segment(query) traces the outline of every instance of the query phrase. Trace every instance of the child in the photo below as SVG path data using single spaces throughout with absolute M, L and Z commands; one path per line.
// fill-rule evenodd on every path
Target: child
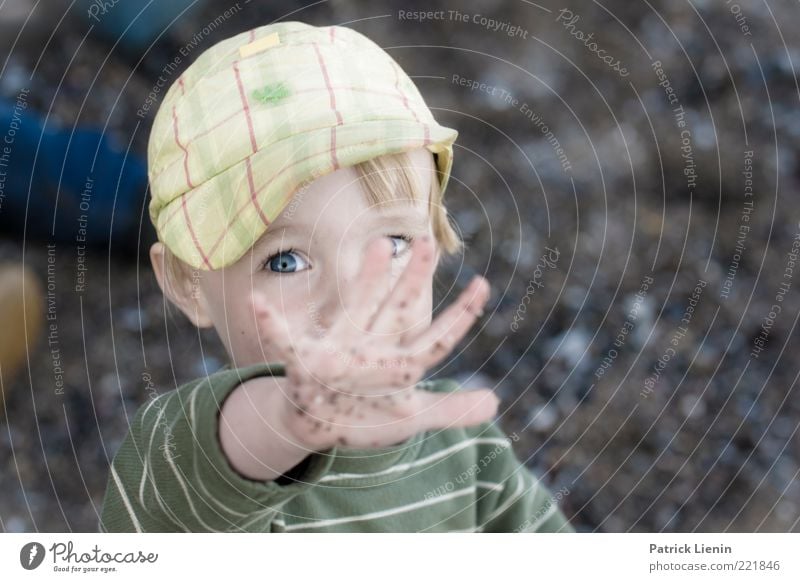
M 437 124 L 414 84 L 387 53 L 363 35 L 341 26 L 316 27 L 300 22 L 280 22 L 235 35 L 204 52 L 169 89 L 154 121 L 148 152 L 152 199 L 149 211 L 160 239 L 151 249 L 152 264 L 163 293 L 198 327 L 215 327 L 230 357 L 230 366 L 158 397 L 139 409 L 111 467 L 100 525 L 101 531 L 235 531 L 239 532 L 334 531 L 573 531 L 550 492 L 517 460 L 508 438 L 491 422 L 499 402 L 489 389 L 462 391 L 453 379 L 422 381 L 425 372 L 444 360 L 481 314 L 489 293 L 487 281 L 477 276 L 457 300 L 432 321 L 432 277 L 442 252 L 453 255 L 461 247 L 442 203 L 457 132 Z

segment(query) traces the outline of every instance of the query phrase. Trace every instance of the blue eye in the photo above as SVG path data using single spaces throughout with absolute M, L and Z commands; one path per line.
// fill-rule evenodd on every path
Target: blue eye
M 267 258 L 264 264 L 264 269 L 270 272 L 280 274 L 291 274 L 296 273 L 308 267 L 308 263 L 299 255 L 295 249 L 287 249 L 289 250 L 279 252 Z M 390 235 L 389 238 L 393 239 L 394 247 L 393 258 L 398 258 L 406 252 L 414 237 L 406 234 L 401 234 L 397 235 Z
M 271 272 L 289 274 L 298 272 L 298 266 L 306 262 L 298 255 L 294 249 L 289 250 L 280 252 L 268 258 L 265 264 L 265 268 Z
M 395 239 L 400 239 L 400 243 L 395 243 L 395 249 L 393 257 L 396 258 L 400 256 L 413 240 L 413 238 L 411 235 L 403 234 L 397 235 L 391 235 L 390 238 Z M 402 250 L 398 250 L 398 246 L 400 246 Z

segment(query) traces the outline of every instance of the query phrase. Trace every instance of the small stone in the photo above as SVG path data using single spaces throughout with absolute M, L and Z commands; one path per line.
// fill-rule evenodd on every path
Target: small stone
M 551 405 L 545 404 L 536 407 L 532 410 L 529 416 L 530 427 L 539 432 L 545 432 L 549 430 L 554 426 L 558 419 L 558 413 L 555 407 Z

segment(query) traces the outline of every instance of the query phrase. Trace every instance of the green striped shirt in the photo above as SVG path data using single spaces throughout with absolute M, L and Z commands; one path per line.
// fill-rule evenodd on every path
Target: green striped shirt
M 103 532 L 378 532 L 458 532 L 574 531 L 557 505 L 568 489 L 552 493 L 516 457 L 510 440 L 492 423 L 417 433 L 402 443 L 377 449 L 338 447 L 310 454 L 292 479 L 261 481 L 242 476 L 230 465 L 218 439 L 218 418 L 225 398 L 242 382 L 261 375 L 284 375 L 283 364 L 267 363 L 241 368 L 226 368 L 154 398 L 139 408 L 112 463 L 98 528 Z M 418 387 L 436 391 L 451 391 L 460 388 L 454 379 L 423 381 Z

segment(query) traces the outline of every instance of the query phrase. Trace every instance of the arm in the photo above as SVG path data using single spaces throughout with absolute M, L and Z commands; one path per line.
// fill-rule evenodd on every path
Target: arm
M 136 412 L 128 434 L 112 462 L 99 526 L 102 531 L 264 531 L 268 523 L 279 513 L 281 505 L 313 485 L 325 474 L 333 459 L 331 454 L 313 453 L 299 463 L 293 472 L 297 479 L 252 479 L 239 473 L 228 460 L 219 438 L 220 413 L 228 396 L 243 383 L 259 376 L 284 373 L 282 366 L 275 364 L 261 364 L 244 368 L 224 370 L 186 384 L 147 403 Z M 288 455 L 282 458 L 285 465 L 292 457 Z
M 426 370 L 441 361 L 470 329 L 488 299 L 488 283 L 476 276 L 466 290 L 421 333 L 407 338 L 402 323 L 405 312 L 435 268 L 433 239 L 427 235 L 414 240 L 412 257 L 398 282 L 381 302 L 376 294 L 392 264 L 392 248 L 383 237 L 371 244 L 358 277 L 343 300 L 348 307 L 338 312 L 325 336 L 338 350 L 329 350 L 311 329 L 292 333 L 284 314 L 272 308 L 264 293 L 254 290 L 250 296 L 260 340 L 274 345 L 275 373 L 291 380 L 286 402 L 275 404 L 281 393 L 278 385 L 243 384 L 260 375 L 272 375 L 269 363 L 221 372 L 156 399 L 138 412 L 129 434 L 113 462 L 100 529 L 119 531 L 144 530 L 149 526 L 162 531 L 210 531 L 266 529 L 281 505 L 317 482 L 332 465 L 334 447 L 381 447 L 406 440 L 410 435 L 433 428 L 471 426 L 494 416 L 499 400 L 486 389 L 442 396 L 416 387 Z M 302 481 L 267 480 L 305 457 L 298 445 L 314 451 L 295 472 Z M 286 438 L 265 438 L 265 428 Z M 281 421 L 264 422 L 263 413 Z M 364 333 L 381 335 L 366 342 Z M 229 403 L 225 399 L 242 384 Z
M 576 532 L 559 507 L 559 503 L 570 491 L 565 487 L 553 493 L 517 458 L 511 445 L 511 440 L 494 424 L 486 423 L 475 429 L 476 436 L 501 438 L 508 441 L 505 446 L 487 445 L 479 449 L 477 480 L 495 484 L 495 488 L 479 489 L 478 514 L 478 524 L 484 532 Z
M 312 451 L 307 447 L 293 442 L 283 422 L 290 412 L 285 395 L 287 391 L 286 377 L 257 377 L 244 382 L 232 391 L 224 403 L 219 420 L 219 437 L 222 449 L 231 466 L 241 475 L 254 480 L 273 480 L 281 476 L 292 468 L 296 468 Z

